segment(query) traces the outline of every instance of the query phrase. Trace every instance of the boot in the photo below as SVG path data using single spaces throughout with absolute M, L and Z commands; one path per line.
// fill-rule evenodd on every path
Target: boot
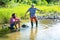
M 33 22 L 31 22 L 31 25 L 33 29 Z
M 38 27 L 38 21 L 36 21 L 36 27 Z

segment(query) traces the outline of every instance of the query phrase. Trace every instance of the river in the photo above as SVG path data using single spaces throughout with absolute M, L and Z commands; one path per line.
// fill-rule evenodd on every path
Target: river
M 31 28 L 30 21 L 26 22 L 26 21 L 21 24 L 25 24 L 29 26 L 30 27 L 25 28 L 21 28 L 19 32 L 15 32 L 7 34 L 9 36 L 2 38 L 4 37 L 0 38 L 0 40 L 60 40 L 60 20 L 56 19 L 58 20 L 52 19 L 41 19 L 43 20 L 38 20 L 38 27 L 36 29 L 35 22 L 33 28 Z

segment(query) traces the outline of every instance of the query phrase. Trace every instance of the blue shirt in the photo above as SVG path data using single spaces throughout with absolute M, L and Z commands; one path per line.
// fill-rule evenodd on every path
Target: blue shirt
M 30 17 L 35 17 L 36 10 L 40 10 L 36 8 L 29 8 L 29 10 L 28 10 L 30 13 Z

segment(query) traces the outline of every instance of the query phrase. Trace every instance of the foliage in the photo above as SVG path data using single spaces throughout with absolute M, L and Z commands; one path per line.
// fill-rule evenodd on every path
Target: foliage
M 0 8 L 0 23 L 9 23 L 10 17 L 11 17 L 12 13 L 16 13 L 16 14 L 18 18 L 24 18 L 24 16 L 26 12 L 30 8 L 30 5 L 24 5 L 24 4 L 20 4 L 20 5 L 12 8 Z M 44 13 L 45 14 L 39 13 L 40 15 L 46 15 L 45 13 L 48 13 L 48 12 L 54 12 L 54 11 L 60 12 L 60 6 L 54 5 L 54 6 L 35 6 L 44 12 L 46 12 Z M 27 17 L 29 17 L 29 13 Z M 48 14 L 47 15 L 48 15 Z
M 7 28 L 3 29 L 0 29 L 0 37 L 2 37 L 6 36 L 6 34 L 10 33 L 9 29 Z
M 3 3 L 8 4 L 10 2 L 13 4 L 13 2 L 17 3 L 18 3 L 22 4 L 20 3 L 25 4 L 29 4 L 29 5 L 33 3 L 37 5 L 39 4 L 40 5 L 47 5 L 49 3 L 53 2 L 53 4 L 56 3 L 58 3 L 60 0 L 1 0 L 3 1 L 0 0 L 0 2 L 5 2 Z M 11 2 L 11 1 L 12 1 L 12 2 Z

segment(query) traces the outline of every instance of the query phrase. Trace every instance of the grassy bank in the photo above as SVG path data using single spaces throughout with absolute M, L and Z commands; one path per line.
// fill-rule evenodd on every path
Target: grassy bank
M 9 22 L 9 18 L 10 18 L 12 13 L 16 13 L 17 17 L 22 18 L 24 17 L 24 15 L 28 8 L 30 8 L 30 6 L 28 5 L 21 5 L 11 8 L 0 8 L 0 23 L 8 23 Z M 45 11 L 46 13 L 51 12 L 60 12 L 60 6 L 55 5 L 53 6 L 35 6 L 40 9 L 44 12 L 44 16 L 45 14 L 46 16 Z M 42 12 L 41 15 L 43 15 Z M 40 14 L 40 13 L 39 12 L 39 14 Z

